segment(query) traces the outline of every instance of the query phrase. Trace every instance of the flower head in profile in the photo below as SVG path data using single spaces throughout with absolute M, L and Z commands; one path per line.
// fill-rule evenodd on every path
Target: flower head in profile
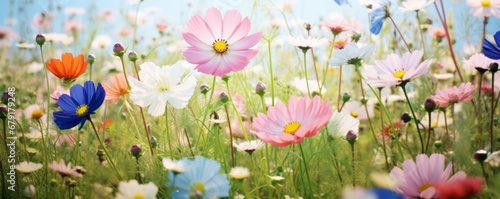
M 371 6 L 375 6 L 378 8 L 374 8 L 369 14 L 370 14 L 370 19 L 371 27 L 370 32 L 375 35 L 379 34 L 383 25 L 383 21 L 388 17 L 389 17 L 389 10 L 391 3 L 389 0 L 380 0 L 379 2 L 378 0 L 378 5 L 373 5 Z
M 228 175 L 233 178 L 238 180 L 243 179 L 249 176 L 250 176 L 250 172 L 248 168 L 244 167 L 233 167 Z
M 248 141 L 242 142 L 239 144 L 235 144 L 237 143 L 233 142 L 233 147 L 237 149 L 237 151 L 242 152 L 246 152 L 251 153 L 255 151 L 256 150 L 261 150 L 264 145 L 264 143 L 260 140 L 252 140 Z
M 258 117 L 253 119 L 253 127 L 257 131 L 249 131 L 263 141 L 278 147 L 282 147 L 294 143 L 298 144 L 302 142 L 304 138 L 313 136 L 319 133 L 321 128 L 326 125 L 333 112 L 331 111 L 327 99 L 323 104 L 319 96 L 315 96 L 312 100 L 307 97 L 299 98 L 291 97 L 287 108 L 283 103 L 279 102 L 273 107 L 268 108 L 267 115 L 258 112 Z
M 478 53 L 473 55 L 467 60 L 465 59 L 463 60 L 464 66 L 464 67 L 468 67 L 470 69 L 472 68 L 473 72 L 475 70 L 482 70 L 486 71 L 491 63 L 495 62 L 495 60 L 493 60 L 487 57 L 483 54 L 482 53 Z
M 446 33 L 444 29 L 439 27 L 431 27 L 429 30 L 429 34 L 437 38 L 438 40 L 443 38 L 446 37 Z
M 188 169 L 184 172 L 176 175 L 171 171 L 169 171 L 169 179 L 171 183 L 166 185 L 176 187 L 177 191 L 173 191 L 171 195 L 172 198 L 184 199 L 188 199 L 194 196 L 201 198 L 229 197 L 229 191 L 231 186 L 227 178 L 227 174 L 219 174 L 221 166 L 217 161 L 198 156 L 193 161 L 186 158 L 179 160 Z
M 423 52 L 417 50 L 412 53 L 408 52 L 404 54 L 401 58 L 395 54 L 390 54 L 387 58 L 387 60 L 375 60 L 376 66 L 373 67 L 376 71 L 376 77 L 368 77 L 365 81 L 369 84 L 376 87 L 382 87 L 386 86 L 399 85 L 404 82 L 407 82 L 428 72 L 428 66 L 432 63 L 433 59 L 420 62 L 423 56 Z
M 239 71 L 246 67 L 252 58 L 258 53 L 258 49 L 252 49 L 261 39 L 261 32 L 255 33 L 251 35 L 247 36 L 251 27 L 251 23 L 247 16 L 242 20 L 241 14 L 235 10 L 228 10 L 223 17 L 220 11 L 216 8 L 211 8 L 207 10 L 205 19 L 198 15 L 191 17 L 187 24 L 188 31 L 181 33 L 183 37 L 190 46 L 183 50 L 183 54 L 187 61 L 193 64 L 197 64 L 195 69 L 202 73 L 214 75 L 220 77 L 227 74 L 232 71 Z
M 329 60 L 329 64 L 333 66 L 337 66 L 347 64 L 358 65 L 365 58 L 369 55 L 374 52 L 375 48 L 373 45 L 369 44 L 361 46 L 356 43 L 352 43 L 347 45 L 342 49 L 338 49 L 334 50 L 334 55 L 335 53 L 336 58 Z
M 23 161 L 15 166 L 16 170 L 23 173 L 31 173 L 36 171 L 42 168 L 44 166 L 41 164 L 27 161 Z
M 308 94 L 308 90 L 307 83 L 309 84 L 309 88 L 311 92 L 319 92 L 318 81 L 314 79 L 311 79 L 307 80 L 304 78 L 295 77 L 290 83 L 290 86 L 292 86 L 304 94 Z M 325 94 L 326 93 L 326 89 L 322 89 L 321 94 Z M 321 81 L 319 84 L 321 85 Z
M 53 163 L 47 166 L 51 169 L 55 171 L 61 175 L 63 177 L 70 177 L 68 176 L 75 177 L 82 177 L 83 175 L 78 172 L 77 171 L 76 169 L 72 168 L 71 163 L 71 162 L 66 165 L 63 159 L 62 161 L 62 158 L 58 164 L 56 161 L 53 161 Z
M 356 135 L 358 135 L 360 121 L 352 116 L 351 115 L 350 113 L 343 112 L 339 112 L 335 111 L 331 117 L 327 125 L 329 133 L 331 136 L 336 138 L 341 137 L 345 137 L 346 134 L 350 131 L 351 131 Z
M 403 164 L 403 170 L 397 167 L 392 168 L 390 175 L 399 182 L 399 186 L 397 186 L 396 191 L 404 195 L 409 198 L 420 198 L 427 199 L 436 198 L 438 193 L 435 185 L 441 183 L 452 182 L 465 179 L 467 175 L 462 171 L 458 172 L 450 178 L 450 174 L 452 169 L 452 165 L 450 162 L 446 168 L 444 168 L 445 162 L 445 156 L 441 154 L 432 154 L 429 158 L 426 154 L 421 154 L 416 157 L 416 163 L 412 160 L 405 160 Z
M 111 76 L 108 78 L 108 82 L 101 83 L 106 93 L 105 101 L 111 101 L 111 104 L 115 103 L 121 98 L 130 92 L 130 90 L 127 84 L 125 77 L 122 72 Z M 134 75 L 130 74 L 127 76 L 134 77 L 132 76 Z
M 482 18 L 489 17 L 493 16 L 497 18 L 500 18 L 500 9 L 499 11 L 500 5 L 500 0 L 467 0 L 466 3 L 468 6 L 472 7 L 469 13 L 479 18 Z
M 363 120 L 368 119 L 368 114 L 370 117 L 370 118 L 374 116 L 375 115 L 374 113 L 373 106 L 369 105 L 367 105 L 368 113 L 367 115 L 364 105 L 357 101 L 351 101 L 345 103 L 344 106 L 341 111 L 349 114 L 353 117 L 359 120 Z
M 308 49 L 317 47 L 323 44 L 328 42 L 328 40 L 324 38 L 313 38 L 309 37 L 305 38 L 301 36 L 299 37 L 295 37 L 287 36 L 286 39 L 290 44 L 295 46 L 303 50 L 308 50 Z
M 484 39 L 483 50 L 484 55 L 489 58 L 495 60 L 499 60 L 500 58 L 500 46 L 499 48 L 500 42 L 500 31 L 497 31 L 494 36 L 494 38 L 496 45 L 486 39 Z M 498 12 L 500 12 L 499 10 Z
M 49 63 L 47 63 L 47 69 L 60 79 L 62 79 L 66 82 L 71 82 L 73 81 L 85 72 L 85 71 L 89 62 L 85 60 L 83 55 L 81 54 L 75 57 L 70 53 L 66 53 L 62 55 L 61 59 L 51 59 Z
M 324 20 L 322 23 L 322 28 L 326 30 L 329 30 L 333 33 L 331 34 L 337 35 L 340 33 L 348 31 L 351 29 L 351 25 L 346 19 L 342 18 L 338 18 L 333 21 Z
M 159 116 L 163 114 L 168 103 L 175 108 L 179 109 L 185 107 L 193 94 L 196 86 L 196 78 L 192 76 L 187 76 L 183 78 L 182 77 L 185 72 L 184 66 L 178 62 L 171 66 L 158 66 L 151 62 L 147 62 L 140 65 L 141 70 L 139 72 L 140 81 L 132 77 L 128 77 L 131 88 L 131 92 L 130 96 L 133 102 L 141 107 L 145 107 L 149 106 L 148 113 L 154 116 Z
M 399 7 L 399 10 L 403 12 L 415 11 L 419 11 L 422 10 L 428 5 L 434 2 L 433 1 L 433 0 L 407 0 L 402 2 L 402 7 Z
M 58 106 L 63 110 L 52 113 L 55 119 L 54 121 L 60 129 L 67 129 L 72 128 L 80 124 L 80 130 L 84 125 L 86 120 L 89 119 L 91 114 L 95 114 L 95 112 L 102 104 L 104 100 L 106 94 L 103 88 L 99 82 L 96 88 L 92 81 L 86 81 L 83 86 L 79 84 L 72 86 L 70 90 L 70 96 L 64 93 L 58 100 Z
M 163 165 L 167 170 L 172 171 L 175 173 L 181 173 L 185 171 L 185 166 L 184 166 L 182 161 L 179 161 L 173 160 L 169 158 L 163 158 L 162 161 Z
M 156 195 L 158 191 L 158 188 L 154 183 L 150 182 L 147 184 L 140 184 L 135 180 L 131 180 L 128 182 L 120 182 L 118 189 L 118 194 L 117 192 L 116 199 L 139 199 L 137 198 L 144 199 L 156 199 Z
M 50 95 L 50 97 L 51 103 L 56 104 L 57 104 L 59 98 L 64 94 L 65 94 L 69 95 L 69 91 L 63 87 L 59 86 L 58 85 L 57 89 L 54 90 Z
M 432 96 L 436 103 L 438 103 L 440 107 L 446 107 L 451 103 L 462 102 L 471 100 L 476 89 L 474 85 L 473 86 L 470 82 L 468 83 L 461 83 L 459 87 L 457 88 L 456 86 L 449 88 L 441 90 L 436 90 L 436 95 Z

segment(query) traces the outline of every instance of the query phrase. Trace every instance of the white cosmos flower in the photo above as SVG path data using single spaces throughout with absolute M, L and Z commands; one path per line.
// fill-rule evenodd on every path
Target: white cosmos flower
M 104 49 L 108 47 L 111 43 L 111 37 L 110 37 L 107 35 L 99 35 L 95 37 L 91 44 L 92 48 L 97 49 Z
M 286 39 L 290 44 L 300 48 L 303 49 L 308 49 L 317 47 L 323 44 L 328 42 L 328 40 L 324 38 L 313 38 L 309 37 L 305 38 L 301 36 L 299 37 L 295 37 L 287 36 Z
M 444 80 L 451 79 L 454 75 L 451 73 L 443 73 L 439 74 L 433 74 L 434 77 L 438 80 Z
M 306 94 L 308 93 L 307 86 L 305 78 L 301 78 L 295 77 L 290 83 L 290 85 L 294 87 L 304 94 Z M 308 80 L 307 83 L 308 81 L 310 91 L 312 92 L 316 91 L 319 92 L 318 81 L 316 80 Z M 326 93 L 326 89 L 324 88 L 323 87 L 321 94 L 325 94 Z M 321 86 L 321 83 L 320 84 Z
M 466 3 L 468 6 L 472 7 L 469 13 L 479 18 L 489 17 L 494 16 L 497 18 L 500 18 L 500 9 L 499 11 L 500 5 L 500 0 L 467 0 Z
M 182 161 L 175 161 L 169 158 L 163 158 L 162 162 L 164 166 L 167 170 L 173 171 L 175 173 L 180 173 L 184 172 L 186 168 L 185 167 Z
M 192 76 L 186 76 L 181 79 L 185 71 L 184 67 L 178 62 L 171 66 L 166 66 L 160 67 L 151 62 L 147 62 L 140 65 L 141 69 L 139 73 L 140 81 L 132 77 L 128 77 L 131 88 L 131 98 L 134 103 L 142 107 L 146 107 L 149 106 L 148 113 L 154 116 L 159 116 L 164 113 L 167 102 L 175 108 L 179 109 L 185 107 L 193 94 L 196 86 L 196 78 Z
M 18 43 L 15 45 L 19 48 L 24 49 L 31 49 L 35 48 L 35 44 L 34 43 L 24 42 L 20 42 L 22 43 Z
M 23 173 L 31 173 L 36 171 L 42 168 L 44 166 L 41 164 L 32 162 L 24 161 L 16 165 L 16 170 Z
M 327 125 L 329 133 L 332 137 L 345 137 L 348 132 L 348 131 L 352 130 L 355 134 L 359 136 L 358 131 L 359 133 L 359 120 L 353 117 L 350 113 L 340 112 L 335 111 L 329 121 Z
M 344 106 L 341 111 L 349 114 L 355 118 L 359 120 L 363 120 L 368 118 L 364 105 L 357 101 L 352 101 L 344 103 Z M 367 107 L 370 118 L 374 116 L 374 113 L 373 106 L 367 104 Z
M 402 2 L 402 7 L 399 7 L 399 10 L 402 12 L 414 11 L 418 11 L 420 10 L 424 11 L 423 9 L 428 5 L 434 2 L 432 1 L 434 0 L 429 1 L 425 0 L 407 0 Z
M 146 199 L 155 199 L 158 191 L 158 187 L 154 184 L 151 181 L 150 183 L 141 185 L 135 180 L 131 180 L 128 182 L 120 182 L 118 189 L 119 191 L 116 196 L 116 199 L 133 199 L 137 198 Z
M 37 105 L 38 104 L 34 104 L 26 107 L 24 111 L 24 116 L 25 114 L 26 119 L 33 119 L 31 118 L 40 119 L 44 114 L 44 113 L 41 106 Z
M 38 62 L 34 62 L 30 63 L 27 67 L 28 69 L 26 70 L 30 73 L 35 73 L 40 71 L 44 69 L 44 67 L 42 63 Z
M 355 43 L 352 43 L 347 45 L 342 49 L 338 49 L 334 50 L 334 55 L 337 57 L 329 60 L 329 64 L 333 66 L 338 66 L 348 64 L 353 64 L 356 62 L 360 61 L 365 58 L 369 55 L 374 52 L 375 48 L 373 45 L 369 44 L 362 46 L 359 45 Z
M 250 176 L 250 172 L 248 168 L 242 167 L 233 167 L 228 175 L 233 178 L 236 179 L 243 179 L 249 176 Z
M 492 153 L 487 157 L 488 158 L 484 161 L 490 164 L 491 166 L 495 167 L 499 167 L 500 165 L 500 151 L 496 151 Z
M 286 179 L 284 177 L 280 176 L 270 176 L 268 175 L 269 178 L 274 181 L 280 181 Z
M 253 140 L 249 141 L 246 141 L 239 144 L 236 144 L 236 142 L 233 142 L 233 147 L 234 147 L 240 152 L 252 152 L 256 150 L 263 149 L 261 148 L 265 145 L 264 144 L 261 140 Z
M 81 15 L 85 13 L 85 9 L 84 8 L 74 7 L 67 7 L 64 9 L 64 13 L 66 14 L 73 15 Z

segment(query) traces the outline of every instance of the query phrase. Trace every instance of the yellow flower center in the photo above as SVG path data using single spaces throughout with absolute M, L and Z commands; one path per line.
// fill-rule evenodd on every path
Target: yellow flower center
M 352 112 L 350 113 L 352 117 L 353 116 L 355 118 L 359 117 L 358 116 L 358 113 L 356 112 Z
M 227 51 L 228 49 L 228 45 L 225 40 L 219 40 L 219 39 L 213 43 L 213 49 L 217 52 L 222 54 L 223 53 Z
M 339 40 L 335 42 L 335 45 L 345 45 L 346 44 L 344 40 Z
M 89 107 L 88 106 L 84 104 L 85 105 L 82 105 L 78 106 L 76 113 L 76 115 L 80 116 L 81 117 L 85 116 L 85 114 L 86 116 L 89 110 Z
M 485 7 L 489 7 L 491 5 L 491 1 L 489 0 L 482 0 L 481 3 L 482 6 Z
M 402 79 L 403 77 L 406 73 L 406 71 L 400 70 L 401 71 L 397 71 L 397 72 L 393 74 L 393 77 Z
M 437 30 L 436 33 L 436 35 L 441 35 L 442 34 L 441 30 Z
M 32 112 L 32 118 L 37 119 L 41 118 L 43 116 L 43 112 L 40 110 L 36 110 Z
M 429 183 L 424 183 L 426 184 L 423 184 L 418 188 L 420 192 L 424 191 L 429 188 L 433 186 L 433 185 Z
M 205 185 L 204 187 L 203 183 L 196 183 L 194 186 L 195 189 L 201 192 L 204 192 L 205 190 Z
M 169 91 L 171 86 L 170 82 L 166 80 L 162 79 L 158 79 L 160 80 L 157 80 L 157 86 L 159 90 L 160 91 L 164 92 L 165 91 Z
M 286 133 L 288 133 L 292 135 L 294 135 L 294 134 L 301 126 L 301 124 L 297 122 L 291 122 L 285 126 L 283 131 Z
M 144 194 L 140 193 L 136 193 L 134 196 L 134 199 L 144 199 L 145 198 Z
M 432 122 L 432 127 L 437 127 L 437 122 Z

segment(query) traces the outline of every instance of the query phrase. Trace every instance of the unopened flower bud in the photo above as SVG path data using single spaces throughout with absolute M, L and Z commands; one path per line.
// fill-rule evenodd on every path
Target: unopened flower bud
M 230 76 L 226 75 L 225 75 L 221 77 L 222 80 L 226 82 L 229 80 Z
M 4 91 L 1 96 L 1 102 L 4 104 L 8 104 L 8 99 L 12 97 L 9 93 L 8 91 Z
M 488 69 L 480 67 L 475 67 L 475 68 L 481 75 L 488 71 Z
M 308 31 L 312 30 L 311 29 L 311 24 L 310 23 L 306 23 L 305 25 L 305 29 Z
M 136 157 L 136 158 L 141 156 L 141 154 L 142 150 L 140 146 L 136 144 L 135 144 L 131 146 L 130 151 L 132 155 Z
M 347 141 L 351 144 L 354 144 L 356 142 L 357 136 L 352 130 L 349 130 L 345 137 Z
M 76 172 L 77 172 L 81 174 L 84 174 L 88 171 L 85 169 L 81 166 L 76 166 L 75 168 Z
M 157 139 L 153 136 L 151 136 L 150 141 L 152 148 L 156 148 L 157 146 Z
M 474 160 L 475 159 L 480 162 L 484 162 L 487 158 L 488 156 L 486 151 L 484 150 L 479 150 L 473 153 Z
M 435 141 L 434 144 L 434 146 L 439 149 L 440 147 L 441 149 L 442 143 L 442 142 L 438 140 L 439 141 Z
M 8 109 L 4 106 L 0 106 L 0 118 L 3 119 L 7 118 Z
M 210 87 L 206 84 L 201 84 L 199 88 L 201 93 L 205 95 L 207 94 L 210 89 Z
M 400 116 L 401 120 L 403 120 L 405 123 L 410 122 L 412 118 L 411 117 L 408 112 L 404 112 L 401 116 L 401 118 Z
M 114 55 L 120 57 L 122 57 L 124 55 L 125 51 L 125 50 L 124 46 L 120 43 L 116 43 L 113 48 Z
M 427 98 L 424 103 L 424 107 L 426 111 L 431 112 L 435 110 L 437 106 L 436 102 L 431 98 Z
M 353 42 L 358 42 L 360 40 L 361 36 L 361 34 L 354 34 L 352 35 L 351 36 L 351 40 L 355 41 Z
M 313 97 L 317 96 L 321 96 L 322 95 L 318 92 L 320 91 L 315 90 L 313 92 L 312 90 L 311 96 Z
M 132 51 L 128 53 L 128 59 L 132 62 L 134 62 L 138 60 L 138 56 L 136 52 L 134 51 Z
M 489 66 L 489 71 L 493 73 L 497 72 L 498 70 L 499 64 L 495 62 L 493 64 L 492 62 Z
M 368 100 L 366 99 L 368 98 L 363 98 L 360 100 L 361 104 L 366 105 Z
M 97 154 L 98 157 L 103 157 L 105 153 L 103 149 L 98 149 Z
M 95 59 L 95 55 L 94 54 L 90 54 L 87 56 L 87 60 L 90 65 L 92 65 L 94 63 Z
M 224 103 L 226 103 L 229 99 L 228 94 L 227 96 L 226 92 L 221 92 L 219 96 L 219 100 Z
M 427 18 L 424 20 L 424 24 L 429 24 L 430 26 L 433 22 L 434 21 L 430 18 Z
M 342 100 L 344 103 L 349 101 L 351 97 L 349 93 L 348 92 L 344 92 L 342 96 Z
M 38 35 L 37 33 L 35 40 L 37 44 L 41 46 L 45 43 L 46 39 L 44 35 L 40 33 Z
M 259 82 L 256 86 L 256 88 L 255 89 L 257 94 L 261 96 L 263 96 L 265 94 L 267 87 L 263 82 Z

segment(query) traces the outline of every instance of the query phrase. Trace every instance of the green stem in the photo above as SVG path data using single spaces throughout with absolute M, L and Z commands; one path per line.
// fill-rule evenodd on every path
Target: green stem
M 235 167 L 234 149 L 235 148 L 231 145 L 233 145 L 233 137 L 232 128 L 230 120 L 229 113 L 227 108 L 227 104 L 224 104 L 224 106 L 227 118 L 228 126 L 230 134 L 230 142 L 231 158 L 231 167 Z
M 210 96 L 208 99 L 207 104 L 208 105 L 210 104 L 214 93 L 216 80 L 216 76 L 213 76 L 213 80 L 211 89 Z M 205 110 L 204 115 L 202 119 L 202 127 L 205 123 L 206 119 L 208 113 L 209 107 L 207 106 Z M 202 128 L 204 127 L 200 128 L 200 132 L 202 136 L 203 140 L 205 137 L 205 133 L 203 129 L 205 128 Z
M 235 112 L 236 113 L 244 135 L 245 141 L 248 141 L 248 137 L 241 117 L 238 110 L 233 101 L 230 89 L 228 82 L 229 81 L 225 81 L 226 83 L 227 92 L 229 97 L 229 99 L 232 105 Z M 228 120 L 230 119 L 229 117 Z
M 352 164 L 351 163 L 352 169 L 352 174 L 351 172 L 352 177 L 352 181 L 353 187 L 356 187 L 355 178 L 355 163 L 354 159 L 355 155 L 354 149 L 355 151 L 354 147 L 354 143 L 350 143 L 351 147 L 351 156 L 352 160 L 351 158 Z
M 308 169 L 307 164 L 307 163 L 304 151 L 303 152 L 302 142 L 301 144 L 300 142 L 299 147 L 301 151 L 301 154 L 302 158 L 301 158 L 303 162 L 305 170 L 306 170 L 306 175 L 308 179 L 309 188 L 311 192 L 314 192 L 313 191 L 310 178 Z M 311 195 L 312 196 L 314 194 L 311 194 Z
M 168 103 L 165 107 L 165 112 L 166 128 L 166 133 L 167 137 L 166 137 L 169 147 L 171 158 L 173 161 L 174 159 L 174 151 L 172 147 L 172 145 L 170 139 L 169 125 L 168 116 Z M 167 144 L 165 141 L 164 144 Z M 163 150 L 166 150 L 166 146 L 165 149 Z
M 274 79 L 272 63 L 272 59 L 271 44 L 271 40 L 268 40 L 268 44 L 269 60 L 270 73 L 271 79 L 271 88 L 272 102 L 272 106 L 274 106 L 275 99 L 274 84 Z
M 323 86 L 324 88 L 327 73 L 328 71 L 329 64 L 329 60 L 331 59 L 334 48 L 334 46 L 337 34 L 333 34 L 332 47 L 331 45 L 329 56 L 327 61 L 326 64 L 325 70 L 323 75 L 323 79 L 319 89 L 320 94 L 321 93 Z
M 427 141 L 425 150 L 425 154 L 427 154 L 428 150 L 431 137 L 432 122 L 431 121 L 431 113 L 429 110 L 428 115 L 429 119 L 428 124 L 428 130 Z
M 136 12 L 134 26 L 134 28 L 132 42 L 132 51 L 136 50 L 135 49 L 135 41 L 137 26 L 137 22 L 139 9 L 141 4 L 143 0 L 140 0 L 137 7 Z
M 306 57 L 306 52 L 308 51 L 303 49 L 302 52 L 303 50 L 304 60 L 304 72 L 307 88 L 309 98 L 310 96 L 311 98 L 311 95 L 309 85 L 307 72 Z
M 267 114 L 267 108 L 265 103 L 264 96 L 262 95 L 260 95 L 262 106 L 264 114 L 268 115 Z
M 338 84 L 339 82 L 338 89 L 338 94 L 337 99 L 338 97 L 337 106 L 337 111 L 340 112 L 340 110 L 341 110 L 339 106 L 340 106 L 341 100 L 341 91 L 342 75 L 342 65 L 340 65 L 339 75 L 339 79 Z
M 40 45 L 40 54 L 41 52 L 42 63 L 45 67 L 44 66 L 46 79 L 47 89 L 47 110 L 46 125 L 46 129 L 47 135 L 49 131 L 50 113 L 50 88 L 49 83 L 48 70 L 46 66 L 45 65 L 44 57 L 43 52 L 42 45 Z
M 492 72 L 492 83 L 491 81 L 492 89 L 491 106 L 490 123 L 490 153 L 493 153 L 494 149 L 494 144 L 493 127 L 493 123 L 495 106 L 494 87 L 495 87 L 494 84 L 495 83 L 494 81 L 495 79 L 494 72 Z
M 478 113 L 477 111 L 478 116 L 477 118 L 479 134 L 478 139 L 479 137 L 479 148 L 482 148 L 483 146 L 483 138 L 482 134 L 483 130 L 482 119 L 481 102 L 481 90 L 483 89 L 478 89 L 478 100 L 477 105 Z M 483 74 L 482 72 L 479 72 L 479 83 L 478 88 L 480 88 L 482 84 Z M 493 85 L 492 88 L 494 87 Z
M 405 87 L 406 83 L 399 84 L 403 91 L 408 104 L 412 113 L 413 118 L 415 122 L 416 127 L 418 132 L 421 145 L 421 150 L 425 155 L 424 146 L 424 142 L 420 131 L 419 124 L 416 117 L 410 101 L 408 97 L 407 92 Z
M 75 143 L 77 155 L 76 153 L 76 164 L 74 165 L 79 165 L 81 156 L 80 147 L 80 132 L 81 131 L 77 130 L 77 142 Z
M 385 159 L 385 163 L 387 171 L 391 171 L 390 170 L 388 159 L 387 153 L 386 146 L 385 136 L 383 130 L 382 131 L 382 136 L 383 150 Z M 380 106 L 379 110 L 380 112 L 381 122 L 381 126 L 383 129 L 384 123 L 384 119 L 383 110 L 382 106 Z M 379 88 L 379 96 L 383 95 L 382 94 L 381 92 L 382 88 Z
M 87 119 L 90 123 L 96 135 L 101 146 L 104 151 L 105 155 L 111 166 L 115 172 L 118 179 L 118 180 L 122 181 L 123 180 L 120 174 L 116 168 L 116 167 L 113 161 L 109 155 L 109 153 L 105 144 L 104 144 L 97 131 L 94 124 L 90 118 L 87 118 Z
M 90 65 L 89 68 L 90 72 L 89 70 L 89 77 L 90 75 L 89 80 L 92 81 L 92 64 L 88 64 Z
M 418 27 L 420 34 L 421 38 L 422 48 L 425 54 L 425 51 L 426 53 L 425 46 L 423 32 L 421 26 L 420 18 L 418 9 L 416 12 L 416 15 L 418 23 L 419 29 Z
M 44 182 L 48 182 L 48 154 L 46 145 L 45 138 L 43 131 L 43 128 L 40 120 L 37 119 L 37 122 L 39 126 L 41 135 L 42 141 L 43 157 L 44 170 L 45 170 Z M 46 191 L 48 191 L 48 188 L 46 188 Z M 47 130 L 47 134 L 48 136 L 48 132 Z

